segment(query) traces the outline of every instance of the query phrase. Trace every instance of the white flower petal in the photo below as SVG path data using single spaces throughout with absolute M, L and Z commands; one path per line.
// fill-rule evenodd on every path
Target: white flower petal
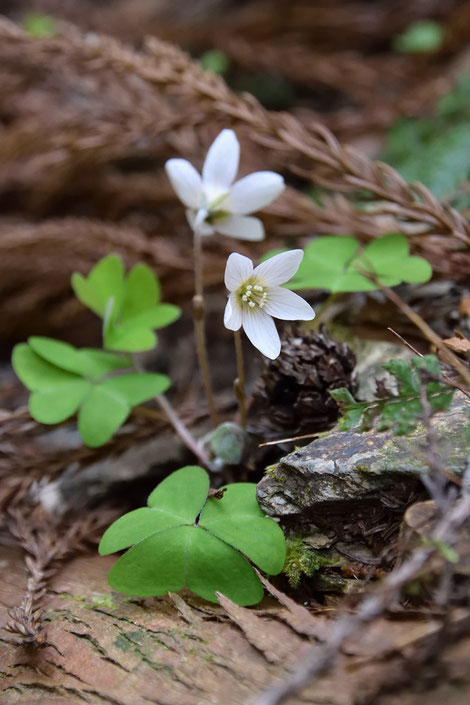
M 229 329 L 234 331 L 239 330 L 242 324 L 242 314 L 241 307 L 237 303 L 235 294 L 231 294 L 227 302 L 224 314 L 224 323 L 225 327 Z
M 199 233 L 204 236 L 214 234 L 216 230 L 209 224 L 204 222 L 197 225 Z M 197 215 L 199 211 L 195 211 L 187 208 L 186 212 L 186 216 L 189 224 L 194 232 L 196 225 L 196 221 Z
M 228 236 L 251 241 L 258 241 L 263 240 L 265 236 L 264 227 L 262 223 L 258 218 L 238 215 L 233 215 L 214 223 L 214 227 L 217 232 Z
M 256 267 L 253 274 L 258 277 L 267 286 L 273 286 L 285 283 L 296 273 L 304 254 L 302 250 L 297 249 L 278 254 L 265 261 Z
M 259 309 L 251 311 L 243 311 L 242 315 L 244 331 L 251 342 L 262 354 L 271 359 L 275 359 L 279 356 L 281 347 L 280 338 L 273 320 L 270 316 Z
M 225 129 L 216 138 L 209 149 L 203 166 L 202 177 L 205 183 L 227 188 L 233 183 L 238 170 L 240 150 L 240 146 L 237 138 L 233 130 Z
M 273 172 L 266 171 L 251 174 L 239 180 L 231 187 L 229 197 L 230 209 L 233 214 L 247 214 L 260 210 L 276 199 L 285 188 L 283 177 Z
M 234 291 L 245 281 L 250 277 L 253 271 L 253 263 L 249 258 L 237 253 L 231 253 L 227 260 L 224 279 L 226 288 L 230 291 Z
M 179 199 L 187 206 L 196 209 L 202 188 L 202 181 L 200 175 L 189 161 L 182 159 L 171 159 L 166 162 L 165 167 L 168 177 Z
M 269 289 L 268 297 L 263 309 L 268 314 L 282 320 L 311 320 L 315 317 L 315 313 L 312 307 L 300 296 L 292 291 L 278 286 Z

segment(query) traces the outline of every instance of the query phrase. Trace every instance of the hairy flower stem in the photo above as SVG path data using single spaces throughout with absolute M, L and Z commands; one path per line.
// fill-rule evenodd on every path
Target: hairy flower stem
M 201 233 L 197 226 L 194 229 L 194 261 L 195 283 L 195 294 L 192 301 L 196 343 L 199 365 L 210 416 L 212 424 L 214 428 L 218 425 L 217 413 L 211 385 L 209 370 L 204 321 L 205 312 L 204 307 L 203 284 L 202 246 Z
M 180 438 L 187 447 L 198 459 L 202 465 L 207 466 L 208 464 L 208 458 L 204 450 L 198 443 L 189 430 L 180 418 L 168 399 L 163 395 L 157 395 L 156 399 L 158 403 Z
M 234 388 L 238 403 L 240 416 L 240 424 L 244 430 L 246 427 L 246 415 L 245 392 L 245 379 L 242 347 L 240 330 L 234 331 L 234 337 L 237 368 L 237 377 L 234 381 Z

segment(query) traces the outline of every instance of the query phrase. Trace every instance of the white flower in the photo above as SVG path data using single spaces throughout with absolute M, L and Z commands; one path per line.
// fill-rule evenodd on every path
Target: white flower
M 251 343 L 268 358 L 275 359 L 280 353 L 280 339 L 272 317 L 284 320 L 312 320 L 315 314 L 311 306 L 298 295 L 280 285 L 286 282 L 296 273 L 303 256 L 303 250 L 297 249 L 278 254 L 254 268 L 251 259 L 237 253 L 232 253 L 227 260 L 225 275 L 225 284 L 230 293 L 224 316 L 224 326 L 231 330 L 237 330 L 242 326 Z
M 253 173 L 233 183 L 238 170 L 240 150 L 240 145 L 233 130 L 225 129 L 217 137 L 209 149 L 203 166 L 202 177 L 190 163 L 183 159 L 169 159 L 165 166 L 167 174 L 178 197 L 187 207 L 186 215 L 193 230 L 197 227 L 201 235 L 209 235 L 217 232 L 221 234 L 247 240 L 255 241 L 264 239 L 264 227 L 259 219 L 247 215 L 263 208 L 273 201 L 285 188 L 283 177 L 273 172 L 267 171 Z

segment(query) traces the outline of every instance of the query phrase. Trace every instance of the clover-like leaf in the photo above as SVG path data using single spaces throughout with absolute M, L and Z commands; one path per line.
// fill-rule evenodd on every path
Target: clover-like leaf
M 102 555 L 133 545 L 117 562 L 110 571 L 109 582 L 113 588 L 122 592 L 144 596 L 158 595 L 187 587 L 207 600 L 216 601 L 216 591 L 221 592 L 240 605 L 254 604 L 262 598 L 263 590 L 259 580 L 247 557 L 268 573 L 279 573 L 283 566 L 285 557 L 285 541 L 282 531 L 273 520 L 264 516 L 256 501 L 256 485 L 248 483 L 228 486 L 221 500 L 208 498 L 209 482 L 207 473 L 196 465 L 180 469 L 165 479 L 149 496 L 147 508 L 138 509 L 121 517 L 105 533 L 98 549 Z
M 15 346 L 12 358 L 12 364 L 19 378 L 31 392 L 29 403 L 30 413 L 39 423 L 52 424 L 64 421 L 79 411 L 78 424 L 80 433 L 85 443 L 91 447 L 103 445 L 127 418 L 133 407 L 165 391 L 169 385 L 169 379 L 164 375 L 152 373 L 132 373 L 106 379 L 106 375 L 129 366 L 129 361 L 121 356 L 97 350 L 78 350 L 72 346 L 49 338 L 31 337 L 28 342 Z
M 130 272 L 125 283 L 120 306 L 116 307 L 116 313 L 105 327 L 105 344 L 107 348 L 126 351 L 141 351 L 154 347 L 157 339 L 152 329 L 164 327 L 178 318 L 180 314 L 180 309 L 173 305 L 160 303 L 160 284 L 150 268 L 143 264 L 138 264 Z
M 123 263 L 117 255 L 109 255 L 100 261 L 92 270 L 87 278 L 75 272 L 72 277 L 72 286 L 79 300 L 104 319 L 103 334 L 106 349 L 127 352 L 137 352 L 150 349 L 156 345 L 155 329 L 161 328 L 171 323 L 179 317 L 181 311 L 176 305 L 160 303 L 161 292 L 159 282 L 149 267 L 143 264 L 136 264 L 125 280 Z
M 85 305 L 100 316 L 104 316 L 108 302 L 111 299 L 120 304 L 124 287 L 124 269 L 122 261 L 116 254 L 110 254 L 98 262 L 89 274 L 87 278 L 78 273 L 74 273 L 71 280 L 72 286 L 78 299 Z
M 420 257 L 410 256 L 408 242 L 405 236 L 399 233 L 392 233 L 374 241 L 362 248 L 360 242 L 354 238 L 344 236 L 329 236 L 318 238 L 306 247 L 304 257 L 297 272 L 287 286 L 291 289 L 326 289 L 334 293 L 375 290 L 379 287 L 367 277 L 367 272 L 373 274 L 383 286 L 395 286 L 404 281 L 417 283 L 428 281 L 432 275 L 432 269 L 428 262 Z

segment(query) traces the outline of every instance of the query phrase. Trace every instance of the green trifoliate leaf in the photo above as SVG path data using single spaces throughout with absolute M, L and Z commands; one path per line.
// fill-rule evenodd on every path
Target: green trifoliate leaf
M 149 496 L 148 507 L 130 512 L 116 522 L 105 532 L 99 550 L 102 555 L 136 544 L 114 565 L 109 575 L 110 584 L 116 589 L 126 593 L 146 596 L 157 595 L 187 587 L 208 600 L 216 601 L 216 591 L 220 591 L 240 605 L 254 604 L 262 598 L 262 588 L 254 570 L 244 555 L 248 557 L 262 569 L 277 574 L 283 567 L 285 555 L 285 541 L 281 530 L 274 521 L 264 516 L 256 501 L 255 484 L 230 485 L 221 499 L 208 498 L 209 482 L 207 473 L 200 467 L 186 467 L 170 475 Z
M 79 430 L 85 443 L 91 447 L 103 445 L 127 418 L 133 407 L 165 391 L 169 385 L 169 380 L 166 376 L 154 373 L 131 373 L 109 378 L 104 376 L 129 366 L 129 361 L 121 356 L 97 350 L 77 350 L 73 346 L 47 338 L 32 337 L 27 344 L 18 344 L 13 351 L 12 364 L 19 378 L 31 392 L 29 404 L 31 414 L 36 421 L 47 424 L 54 424 L 65 420 L 79 411 Z
M 333 236 L 322 237 L 315 240 L 306 247 L 304 257 L 297 272 L 288 284 L 289 289 L 327 289 L 333 293 L 376 290 L 378 286 L 366 276 L 369 273 L 373 274 L 383 286 L 395 286 L 404 281 L 416 283 L 427 281 L 432 277 L 432 269 L 428 262 L 422 258 L 410 255 L 407 238 L 399 233 L 392 233 L 374 241 L 363 248 L 357 239 L 351 237 Z
M 111 254 L 99 261 L 91 271 L 87 278 L 78 273 L 74 273 L 71 280 L 72 286 L 77 297 L 82 303 L 100 316 L 104 316 L 109 299 L 113 299 L 119 306 L 122 297 L 124 286 L 124 269 L 122 261 L 117 255 Z

